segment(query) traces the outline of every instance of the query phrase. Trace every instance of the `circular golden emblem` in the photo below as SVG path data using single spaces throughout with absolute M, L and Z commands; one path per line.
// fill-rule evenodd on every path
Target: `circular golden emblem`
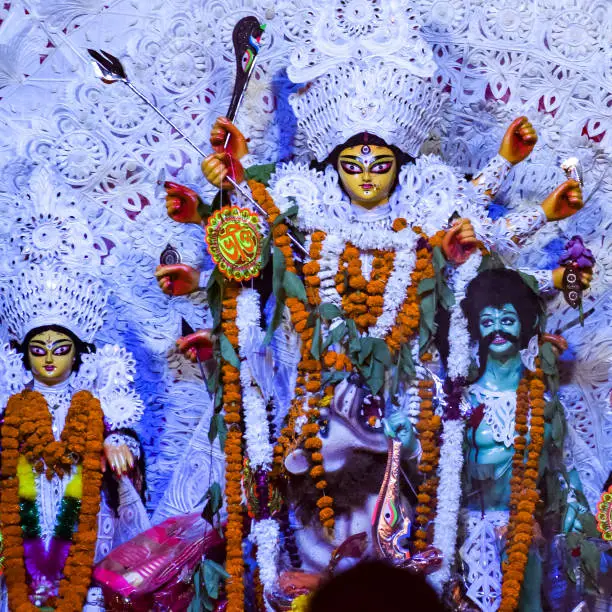
M 612 541 L 612 486 L 610 486 L 607 491 L 604 492 L 597 506 L 596 521 L 597 519 L 597 527 L 602 536 L 605 541 Z
M 248 209 L 235 206 L 225 206 L 212 214 L 209 218 L 205 231 L 205 238 L 210 255 L 222 274 L 230 280 L 245 281 L 258 275 L 261 267 L 262 238 L 258 216 Z

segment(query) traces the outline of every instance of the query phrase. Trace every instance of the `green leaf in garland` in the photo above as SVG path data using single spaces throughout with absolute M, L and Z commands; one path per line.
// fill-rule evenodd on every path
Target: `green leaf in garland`
M 419 349 L 421 354 L 426 351 L 433 340 L 436 328 L 435 325 L 436 297 L 434 292 L 430 292 L 423 296 L 420 302 L 419 347 Z
M 350 372 L 344 372 L 333 370 L 328 370 L 323 373 L 321 379 L 321 383 L 322 387 L 330 385 L 336 384 L 344 380 L 350 376 Z
M 498 254 L 493 252 L 489 254 L 484 255 L 478 270 L 478 273 L 488 270 L 493 269 L 497 269 L 505 267 L 502 260 Z
M 224 450 L 225 443 L 227 436 L 227 427 L 223 416 L 220 412 L 216 412 L 211 418 L 208 435 L 209 440 L 212 444 L 217 436 L 219 439 L 219 444 L 222 451 Z
M 418 295 L 422 295 L 426 293 L 430 292 L 434 290 L 436 286 L 436 282 L 434 278 L 426 278 L 421 280 L 418 287 Z
M 197 211 L 198 213 L 203 220 L 206 220 L 212 213 L 213 208 L 212 205 L 205 204 L 203 200 L 198 196 Z
M 222 298 L 225 279 L 217 267 L 215 267 L 207 283 L 207 300 L 213 320 L 213 329 L 217 329 L 221 320 Z
M 221 355 L 224 360 L 232 366 L 238 369 L 240 368 L 240 361 L 236 352 L 234 348 L 229 340 L 225 334 L 221 334 L 219 338 Z
M 281 223 L 285 223 L 289 224 L 291 222 L 291 218 L 296 216 L 298 214 L 299 210 L 298 206 L 295 204 L 290 207 L 284 212 L 279 214 L 271 225 L 272 229 L 276 227 Z
M 275 302 L 273 313 L 264 340 L 264 345 L 267 345 L 272 339 L 274 332 L 281 323 L 286 299 L 286 294 L 284 286 L 284 280 L 286 268 L 284 255 L 280 249 L 274 248 L 272 251 L 272 263 L 273 267 L 272 286 Z
M 223 567 L 210 559 L 203 560 L 204 580 L 205 587 L 209 595 L 213 599 L 217 599 L 219 596 L 219 587 L 221 582 L 228 579 L 229 575 Z
M 387 367 L 392 365 L 392 360 L 390 351 L 388 346 L 385 341 L 381 339 L 375 338 L 373 343 L 372 352 L 373 357 L 382 364 Z
M 347 327 L 345 322 L 341 322 L 334 327 L 328 334 L 323 345 L 323 351 L 325 351 L 328 347 L 332 345 L 340 342 L 347 332 Z
M 559 389 L 560 383 L 559 375 L 556 356 L 551 343 L 545 342 L 540 348 L 540 354 L 542 369 L 547 378 L 548 386 L 551 393 L 556 394 Z
M 529 274 L 518 271 L 524 283 L 537 295 L 540 293 L 538 283 L 535 277 Z
M 319 360 L 321 355 L 321 319 L 317 318 L 315 322 L 314 330 L 313 334 L 312 343 L 311 354 L 315 360 Z
M 262 242 L 262 246 L 260 264 L 262 272 L 268 264 L 270 259 L 271 249 L 272 232 L 269 232 L 265 237 Z
M 214 521 L 215 517 L 219 512 L 222 506 L 222 494 L 220 484 L 215 482 L 209 488 L 201 501 L 206 503 L 202 512 L 202 516 L 210 525 L 214 527 Z
M 299 277 L 294 273 L 285 269 L 283 285 L 287 296 L 296 298 L 305 303 L 307 300 L 305 288 L 303 283 Z
M 374 338 L 373 338 L 367 336 L 361 339 L 360 347 L 358 357 L 358 362 L 363 365 L 371 354 L 374 346 Z
M 566 433 L 566 426 L 565 421 L 562 415 L 559 411 L 556 411 L 553 416 L 551 423 L 551 436 L 553 444 L 559 449 L 562 449 Z
M 413 379 L 416 374 L 415 365 L 413 360 L 411 348 L 409 343 L 406 343 L 401 346 L 400 353 L 401 374 L 405 376 L 409 379 Z
M 385 368 L 384 364 L 377 360 L 373 358 L 372 363 L 371 372 L 366 381 L 373 394 L 376 395 L 382 388 L 384 384 L 385 378 Z
M 342 317 L 343 313 L 337 306 L 331 303 L 322 303 L 318 308 L 319 313 L 322 318 L 329 321 Z
M 275 162 L 268 164 L 263 164 L 251 166 L 245 169 L 245 178 L 248 180 L 254 180 L 268 187 L 271 175 L 275 172 L 276 166 Z

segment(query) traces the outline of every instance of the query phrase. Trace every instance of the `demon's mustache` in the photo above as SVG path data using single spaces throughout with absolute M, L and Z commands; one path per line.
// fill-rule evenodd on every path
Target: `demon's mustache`
M 500 337 L 514 344 L 519 342 L 519 338 L 512 334 L 508 333 L 504 331 L 495 331 L 483 337 L 481 342 L 484 347 L 488 348 L 496 338 Z

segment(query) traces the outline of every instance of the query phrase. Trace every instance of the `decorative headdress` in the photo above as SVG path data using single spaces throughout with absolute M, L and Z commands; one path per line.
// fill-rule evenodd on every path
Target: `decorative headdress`
M 292 95 L 290 102 L 296 115 L 299 130 L 303 133 L 309 148 L 320 162 L 357 132 L 370 132 L 413 156 L 417 155 L 422 145 L 438 122 L 446 96 L 433 80 L 436 67 L 431 50 L 420 36 L 418 21 L 411 8 L 403 3 L 378 0 L 317 0 L 313 3 L 305 0 L 295 0 L 296 14 L 302 17 L 303 22 L 295 35 L 288 75 L 294 83 L 310 82 L 303 92 Z
M 62 266 L 51 268 L 29 266 L 12 277 L 5 278 L 0 286 L 0 317 L 13 338 L 21 342 L 32 329 L 48 325 L 60 325 L 68 329 L 83 341 L 91 342 L 103 324 L 106 312 L 107 292 L 102 282 L 89 276 L 68 269 Z

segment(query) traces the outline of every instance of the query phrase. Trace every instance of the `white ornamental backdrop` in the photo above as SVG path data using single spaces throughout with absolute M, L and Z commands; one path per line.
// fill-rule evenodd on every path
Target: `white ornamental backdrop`
M 287 100 L 295 88 L 284 73 L 293 41 L 298 41 L 307 17 L 308 0 L 21 0 L 0 5 L 0 239 L 3 255 L 0 274 L 8 273 L 19 248 L 39 262 L 60 255 L 104 276 L 113 290 L 111 314 L 99 342 L 120 343 L 134 353 L 137 364 L 137 388 L 147 406 L 139 431 L 147 454 L 148 505 L 156 520 L 196 508 L 210 481 L 223 477 L 220 449 L 209 447 L 207 432 L 212 406 L 195 370 L 173 350 L 182 316 L 195 328 L 207 322 L 205 295 L 169 299 L 159 291 L 152 274 L 167 243 L 179 249 L 185 263 L 206 267 L 201 229 L 175 224 L 166 215 L 163 199 L 156 191 L 160 172 L 198 190 L 206 199 L 215 195 L 202 179 L 197 154 L 122 84 L 105 85 L 94 77 L 86 48 L 105 49 L 121 59 L 131 79 L 205 150 L 213 119 L 226 112 L 233 86 L 234 62 L 231 33 L 236 20 L 251 13 L 267 24 L 260 60 L 236 123 L 251 140 L 247 164 L 286 160 L 305 151 Z M 588 497 L 593 503 L 612 465 L 609 371 L 612 367 L 612 303 L 611 194 L 612 102 L 611 8 L 608 0 L 422 0 L 414 5 L 439 68 L 438 81 L 450 94 L 451 103 L 428 147 L 464 172 L 472 175 L 494 155 L 507 123 L 525 113 L 538 130 L 539 142 L 529 161 L 515 168 L 492 212 L 533 207 L 564 178 L 558 162 L 571 155 L 582 160 L 587 207 L 570 219 L 545 228 L 520 252 L 520 263 L 537 267 L 555 268 L 563 243 L 575 234 L 581 234 L 598 259 L 593 287 L 585 299 L 585 309 L 596 308 L 583 327 L 575 326 L 564 333 L 571 345 L 565 360 L 563 397 L 570 422 L 575 427 Z M 383 1 L 394 10 L 399 0 L 329 0 L 337 6 L 333 14 L 345 32 L 358 32 L 377 18 Z M 552 300 L 549 330 L 555 331 L 576 317 L 559 296 Z

